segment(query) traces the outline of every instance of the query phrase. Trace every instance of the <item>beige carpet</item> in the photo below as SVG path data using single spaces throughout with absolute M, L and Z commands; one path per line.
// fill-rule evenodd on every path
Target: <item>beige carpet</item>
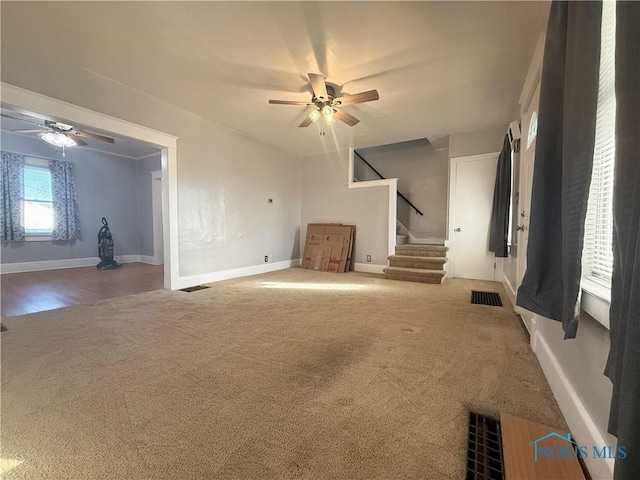
M 2 457 L 6 478 L 45 479 L 462 479 L 465 471 L 467 415 L 469 408 L 493 415 L 508 412 L 566 430 L 562 417 L 512 309 L 469 305 L 470 289 L 498 290 L 507 299 L 498 283 L 447 279 L 443 285 L 416 284 L 389 280 L 369 274 L 333 274 L 294 269 L 214 284 L 210 289 L 192 293 L 159 291 L 4 320 L 9 331 L 2 334 Z

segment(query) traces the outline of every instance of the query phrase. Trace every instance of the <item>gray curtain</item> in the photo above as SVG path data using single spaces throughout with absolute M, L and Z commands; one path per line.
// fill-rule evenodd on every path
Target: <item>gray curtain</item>
M 640 471 L 640 27 L 640 2 L 617 2 L 616 25 L 616 74 L 615 85 L 617 102 L 616 121 L 615 173 L 613 199 L 614 237 L 613 251 L 614 261 L 611 294 L 610 325 L 611 347 L 605 373 L 613 382 L 613 393 L 609 421 L 609 432 L 618 437 L 618 445 L 627 446 L 628 457 L 623 460 L 616 460 L 614 478 L 618 480 L 637 479 Z
M 598 2 L 563 2 L 553 1 L 550 10 L 542 71 L 538 128 L 533 180 L 527 258 L 527 269 L 517 295 L 517 304 L 540 315 L 562 322 L 566 338 L 575 338 L 578 323 L 582 252 L 585 220 L 593 160 L 596 115 L 599 80 L 600 36 L 602 4 Z
M 15 241 L 22 241 L 25 237 L 25 231 L 22 219 L 24 191 L 24 155 L 1 151 L 0 154 L 0 166 L 1 170 L 0 181 L 0 193 L 1 197 L 0 214 L 0 235 L 2 240 Z
M 74 175 L 73 164 L 66 161 L 50 160 L 49 165 L 52 181 L 52 195 L 54 215 L 54 224 L 52 234 L 53 240 L 63 240 L 82 239 L 80 224 L 78 202 Z
M 511 147 L 508 134 L 504 136 L 503 147 L 498 160 L 494 191 L 492 212 L 490 228 L 489 251 L 494 252 L 496 257 L 508 257 L 508 245 L 509 212 L 511 192 L 511 170 L 512 166 L 511 157 Z

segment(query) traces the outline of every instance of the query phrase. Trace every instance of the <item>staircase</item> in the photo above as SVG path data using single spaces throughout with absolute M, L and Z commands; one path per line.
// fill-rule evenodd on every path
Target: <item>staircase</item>
M 396 245 L 395 250 L 395 255 L 388 256 L 389 266 L 384 268 L 385 278 L 389 279 L 407 281 L 437 284 L 442 284 L 445 274 L 443 264 L 447 262 L 446 253 L 448 248 L 443 245 L 425 244 L 410 244 Z

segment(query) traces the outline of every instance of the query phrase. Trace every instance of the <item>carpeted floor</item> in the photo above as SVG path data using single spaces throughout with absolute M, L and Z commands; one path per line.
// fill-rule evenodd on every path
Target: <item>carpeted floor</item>
M 2 333 L 2 460 L 6 479 L 37 479 L 459 479 L 464 478 L 468 409 L 494 415 L 507 412 L 566 430 L 563 419 L 502 287 L 498 283 L 447 279 L 443 285 L 418 284 L 388 280 L 370 274 L 334 274 L 294 269 L 214 284 L 212 288 L 192 293 L 159 291 L 4 320 L 9 331 Z M 503 308 L 469 304 L 471 288 L 499 291 L 507 306 Z

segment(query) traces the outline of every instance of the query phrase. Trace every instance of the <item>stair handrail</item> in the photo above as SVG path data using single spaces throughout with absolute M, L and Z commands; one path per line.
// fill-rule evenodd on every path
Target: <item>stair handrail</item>
M 379 172 L 368 162 L 356 151 L 354 149 L 354 154 L 358 156 L 374 173 L 378 175 L 380 179 L 387 179 Z M 422 216 L 424 215 L 408 198 L 404 196 L 401 192 L 397 191 L 397 195 L 407 202 L 418 214 Z

